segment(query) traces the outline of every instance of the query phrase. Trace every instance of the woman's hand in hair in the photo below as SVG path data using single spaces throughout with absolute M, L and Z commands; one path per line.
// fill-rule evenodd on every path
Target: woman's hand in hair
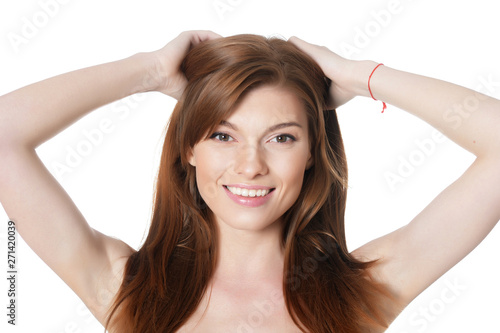
M 153 52 L 155 61 L 153 72 L 154 91 L 159 91 L 176 99 L 180 98 L 187 84 L 185 76 L 180 67 L 188 51 L 194 46 L 204 41 L 219 38 L 222 36 L 210 31 L 187 31 L 182 33 L 165 46 L 157 51 Z
M 342 105 L 357 96 L 370 96 L 367 85 L 368 78 L 376 63 L 371 61 L 355 61 L 344 58 L 331 51 L 325 47 L 312 44 L 294 36 L 289 39 L 289 41 L 311 57 L 319 64 L 325 74 L 332 82 L 330 88 L 330 94 L 328 104 L 328 109 L 334 109 Z

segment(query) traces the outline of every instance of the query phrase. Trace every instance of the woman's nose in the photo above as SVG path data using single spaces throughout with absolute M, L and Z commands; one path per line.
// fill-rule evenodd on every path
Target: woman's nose
M 249 179 L 252 179 L 259 175 L 263 175 L 267 174 L 268 170 L 265 158 L 265 152 L 257 145 L 250 144 L 246 144 L 239 149 L 235 157 L 234 164 L 234 170 L 236 174 L 244 176 Z

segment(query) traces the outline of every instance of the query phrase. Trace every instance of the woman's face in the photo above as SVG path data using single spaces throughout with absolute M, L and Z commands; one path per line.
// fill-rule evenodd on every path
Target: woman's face
M 289 90 L 272 86 L 263 86 L 250 91 L 237 106 L 234 112 L 217 127 L 214 133 L 195 145 L 189 157 L 189 161 L 196 169 L 197 186 L 202 197 L 214 214 L 220 226 L 224 225 L 238 230 L 261 231 L 275 224 L 296 200 L 300 192 L 305 171 L 312 163 L 309 140 L 307 119 L 304 107 L 298 98 Z

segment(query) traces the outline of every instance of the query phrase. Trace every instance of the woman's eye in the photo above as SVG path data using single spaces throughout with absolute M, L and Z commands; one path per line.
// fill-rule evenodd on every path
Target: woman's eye
M 286 135 L 282 134 L 284 135 L 279 135 L 273 138 L 271 141 L 279 143 L 286 143 L 291 141 L 295 141 L 295 138 L 293 136 L 289 135 Z
M 226 142 L 231 141 L 233 140 L 231 136 L 227 134 L 223 133 L 221 133 L 217 132 L 217 133 L 212 134 L 210 138 L 213 139 L 215 139 L 219 141 Z

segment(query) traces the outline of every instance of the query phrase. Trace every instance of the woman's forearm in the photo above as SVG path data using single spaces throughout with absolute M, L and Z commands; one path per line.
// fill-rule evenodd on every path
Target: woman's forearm
M 41 81 L 19 89 L 0 97 L 0 144 L 10 144 L 21 145 L 35 148 L 61 131 L 89 112 L 99 107 L 134 93 L 147 91 L 153 89 L 154 83 L 153 74 L 154 68 L 150 54 L 146 53 L 140 53 L 125 59 L 74 71 Z
M 374 97 L 379 100 L 384 101 L 409 112 L 425 121 L 440 131 L 460 146 L 477 156 L 495 155 L 500 158 L 500 101 L 469 89 L 446 82 L 400 71 L 381 65 L 373 74 L 370 85 Z M 364 80 L 360 80 L 360 86 L 367 87 L 367 76 L 377 64 L 373 62 L 363 62 Z M 365 88 L 364 95 L 369 96 L 367 88 Z

